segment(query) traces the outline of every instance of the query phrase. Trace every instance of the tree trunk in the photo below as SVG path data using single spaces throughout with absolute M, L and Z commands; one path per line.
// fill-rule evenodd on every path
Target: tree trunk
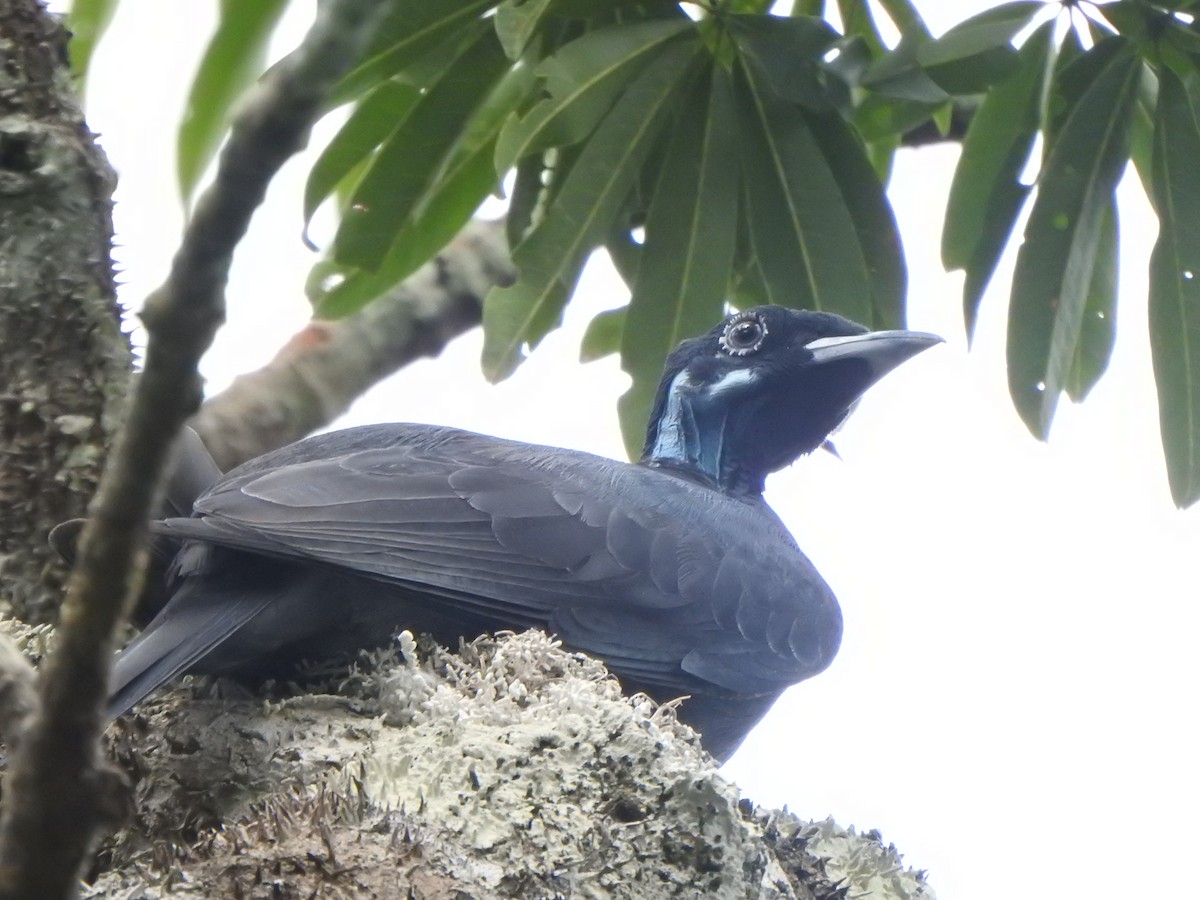
M 83 119 L 70 78 L 66 55 L 67 33 L 37 0 L 0 1 L 0 247 L 0 599 L 12 605 L 5 611 L 31 622 L 53 618 L 66 572 L 47 547 L 46 532 L 62 520 L 83 515 L 95 489 L 121 400 L 129 384 L 132 358 L 128 339 L 121 331 L 111 263 L 112 222 L 111 197 L 115 176 Z

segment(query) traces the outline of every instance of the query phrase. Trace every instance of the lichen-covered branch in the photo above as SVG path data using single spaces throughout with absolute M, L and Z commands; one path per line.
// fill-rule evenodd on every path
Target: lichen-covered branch
M 105 847 L 93 898 L 169 898 L 170 884 L 204 884 L 209 896 L 274 896 L 272 881 L 286 871 L 288 897 L 608 897 L 614 900 L 665 900 L 682 897 L 832 900 L 849 896 L 889 900 L 933 900 L 933 891 L 875 834 L 858 835 L 829 821 L 806 823 L 787 813 L 756 809 L 719 773 L 692 730 L 645 696 L 627 698 L 599 661 L 565 650 L 542 632 L 532 631 L 475 640 L 453 652 L 403 634 L 393 648 L 361 654 L 352 668 L 327 662 L 300 690 L 283 685 L 268 704 L 260 699 L 212 699 L 208 684 L 158 696 L 140 707 L 143 720 L 115 730 L 116 757 L 141 775 L 137 822 Z
M 43 665 L 40 686 L 41 707 L 14 752 L 0 819 L 0 897 L 52 899 L 75 896 L 82 867 L 102 819 L 121 805 L 113 798 L 114 781 L 98 760 L 98 740 L 116 631 L 144 566 L 146 522 L 175 433 L 200 400 L 196 365 L 224 317 L 224 288 L 232 255 L 276 170 L 305 143 L 323 97 L 361 50 L 383 5 L 359 0 L 332 0 L 320 6 L 317 21 L 299 48 L 267 75 L 236 118 L 213 185 L 198 204 L 166 282 L 147 301 L 143 316 L 149 336 L 144 370 L 135 387 L 128 417 L 106 469 L 83 536 L 81 558 L 69 582 L 56 649 Z
M 417 358 L 438 355 L 449 341 L 480 322 L 483 297 L 493 285 L 510 283 L 515 276 L 502 222 L 476 220 L 469 224 L 449 245 L 394 290 L 342 321 L 314 321 L 294 336 L 265 368 L 238 377 L 228 389 L 207 401 L 190 423 L 223 471 L 241 462 L 301 438 L 332 421 L 372 385 Z

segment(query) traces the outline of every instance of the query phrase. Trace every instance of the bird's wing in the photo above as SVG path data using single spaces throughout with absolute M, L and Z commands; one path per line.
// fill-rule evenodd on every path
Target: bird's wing
M 735 526 L 722 533 L 710 510 L 694 509 L 720 495 L 673 478 L 580 453 L 534 447 L 452 430 L 393 425 L 391 432 L 370 431 L 372 446 L 354 449 L 353 443 L 303 442 L 281 457 L 232 473 L 196 501 L 197 518 L 168 520 L 160 526 L 167 533 L 273 556 L 309 560 L 415 589 L 496 627 L 546 626 L 573 647 L 603 656 L 616 669 L 651 684 L 680 686 L 681 670 L 704 682 L 747 694 L 777 689 L 822 670 L 835 651 L 841 621 L 829 589 L 793 545 L 783 562 L 806 583 L 763 587 L 774 555 Z M 804 631 L 829 632 L 833 610 L 834 647 L 812 645 Z

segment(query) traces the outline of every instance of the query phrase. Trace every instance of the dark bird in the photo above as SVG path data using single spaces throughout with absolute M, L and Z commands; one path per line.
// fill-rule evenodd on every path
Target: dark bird
M 116 660 L 108 715 L 115 717 L 181 673 L 280 675 L 298 661 L 385 643 L 400 628 L 429 633 L 445 643 L 495 630 L 540 627 L 558 636 L 567 647 L 601 658 L 629 692 L 642 691 L 662 701 L 687 695 L 679 716 L 699 730 L 705 748 L 724 761 L 787 686 L 824 671 L 838 650 L 843 622 L 833 594 L 761 495 L 766 476 L 821 446 L 868 388 L 891 369 L 940 340 L 932 335 L 902 331 L 873 332 L 835 315 L 761 306 L 731 315 L 705 335 L 684 342 L 669 356 L 652 412 L 642 459 L 632 465 L 569 450 L 526 444 L 444 427 L 398 423 L 360 427 L 311 437 L 240 465 L 199 493 L 190 517 L 170 517 L 156 524 L 157 541 L 176 551 L 166 576 L 166 604 Z M 174 477 L 184 487 L 213 476 L 203 475 Z

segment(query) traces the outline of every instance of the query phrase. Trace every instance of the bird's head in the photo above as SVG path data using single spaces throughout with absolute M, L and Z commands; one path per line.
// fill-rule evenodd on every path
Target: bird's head
M 667 360 L 650 419 L 642 463 L 692 472 L 733 493 L 760 493 L 766 476 L 820 447 L 849 414 L 863 393 L 891 369 L 942 339 L 932 334 L 906 331 L 871 331 L 838 315 L 762 305 L 730 315 L 705 335 L 682 342 Z

